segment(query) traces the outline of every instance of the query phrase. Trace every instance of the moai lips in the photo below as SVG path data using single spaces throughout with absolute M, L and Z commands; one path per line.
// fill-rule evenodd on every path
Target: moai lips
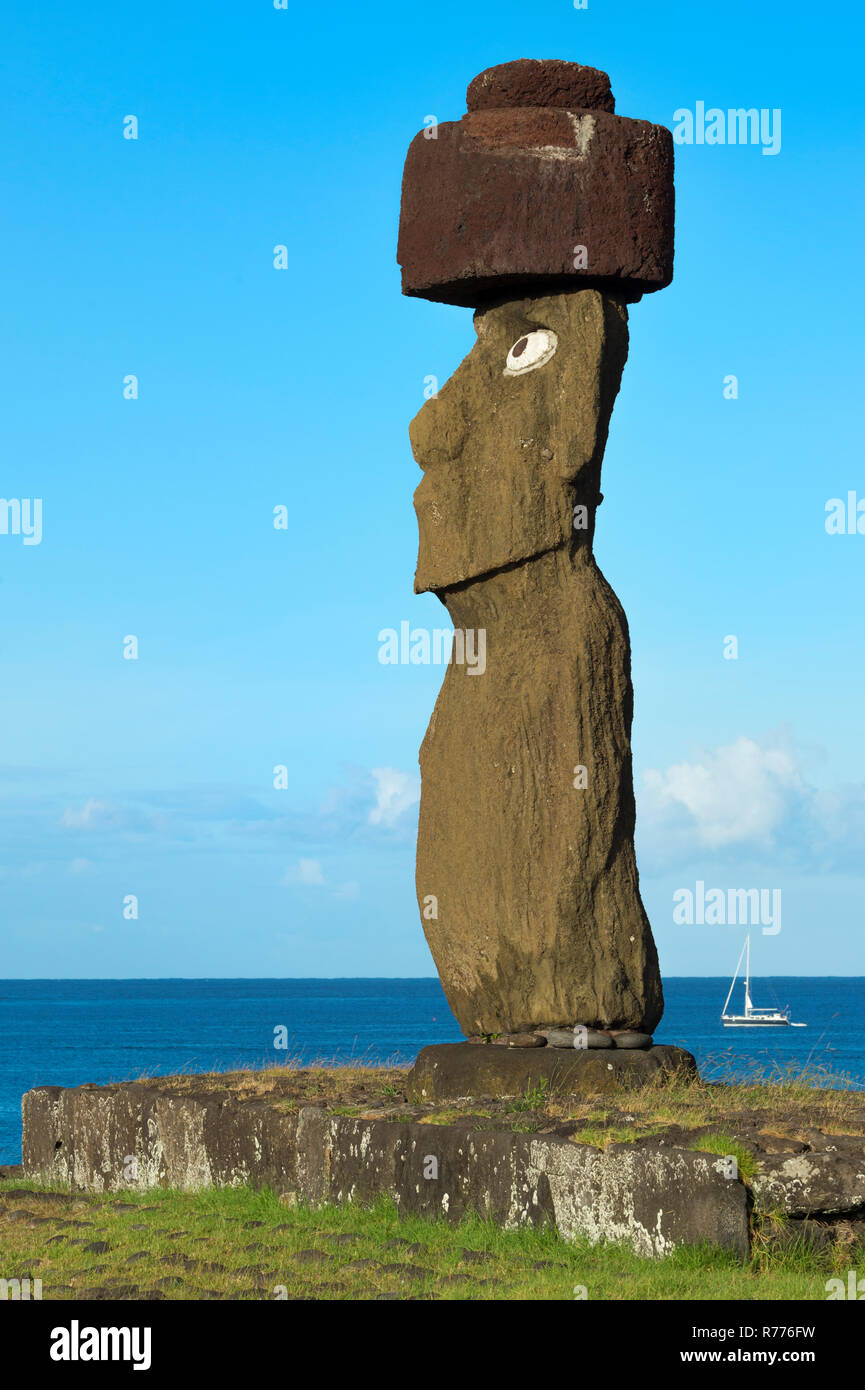
M 473 307 L 492 294 L 542 292 L 583 284 L 614 287 L 617 295 L 632 300 L 671 283 L 673 259 L 673 141 L 669 129 L 614 114 L 607 74 L 577 64 L 521 60 L 482 72 L 468 87 L 468 113 L 461 119 L 418 134 L 409 149 L 404 172 L 398 252 L 404 294 Z
M 599 103 L 591 121 L 614 121 L 606 75 L 570 64 L 528 64 L 524 61 L 484 73 L 470 87 L 470 121 L 488 121 L 480 166 L 461 160 L 473 135 L 462 132 L 437 169 L 414 143 L 407 162 L 400 247 L 406 279 L 406 228 L 413 226 L 413 200 L 429 192 L 430 219 L 425 263 L 418 250 L 410 293 L 481 305 L 475 316 L 477 343 L 456 372 L 411 423 L 412 448 L 425 475 L 414 494 L 421 538 L 415 589 L 436 592 L 457 629 L 486 632 L 486 668 L 481 675 L 450 664 L 422 748 L 416 883 L 423 927 L 450 1005 L 467 1036 L 573 1025 L 651 1033 L 664 1009 L 656 951 L 640 895 L 633 840 L 634 810 L 630 740 L 633 698 L 627 621 L 592 552 L 603 452 L 628 347 L 626 301 L 634 297 L 636 253 L 630 231 L 616 220 L 643 198 L 653 150 L 670 142 L 640 135 L 647 159 L 621 157 L 623 135 L 612 160 L 594 163 L 569 214 L 600 230 L 596 254 L 609 273 L 595 281 L 552 274 L 550 250 L 527 213 L 549 195 L 553 165 L 572 167 L 574 160 L 522 139 L 575 134 L 588 115 L 528 103 L 579 96 Z M 446 228 L 449 167 L 451 206 L 464 209 L 459 244 Z M 471 183 L 471 170 L 493 179 L 492 204 Z M 655 241 L 669 279 L 672 228 L 665 247 Z M 520 188 L 512 203 L 495 202 L 496 190 Z M 515 228 L 530 237 L 518 252 Z M 563 203 L 551 214 L 562 227 Z

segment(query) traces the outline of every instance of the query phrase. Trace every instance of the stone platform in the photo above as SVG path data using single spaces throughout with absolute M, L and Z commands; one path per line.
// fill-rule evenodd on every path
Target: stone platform
M 273 1188 L 288 1204 L 368 1203 L 387 1195 L 406 1213 L 456 1221 L 472 1213 L 493 1219 L 506 1229 L 552 1224 L 564 1238 L 624 1241 L 643 1256 L 660 1256 L 683 1244 L 709 1243 L 747 1257 L 749 1246 L 748 1197 L 743 1183 L 726 1179 L 722 1161 L 713 1154 L 618 1145 L 604 1151 L 554 1136 L 542 1136 L 496 1128 L 479 1130 L 471 1116 L 454 1123 L 428 1122 L 424 1113 L 416 1120 L 343 1116 L 311 1104 L 289 1112 L 273 1102 L 239 1101 L 224 1095 L 162 1092 L 154 1085 L 41 1087 L 23 1096 L 23 1173 L 26 1178 L 61 1183 L 90 1193 L 172 1186 L 187 1190 L 242 1184 Z
M 658 1078 L 658 1073 L 684 1072 L 695 1077 L 697 1069 L 693 1055 L 679 1047 L 658 1045 L 643 1050 L 538 1048 L 515 1048 L 469 1042 L 428 1046 L 421 1050 L 408 1078 L 408 1096 L 420 1102 L 484 1096 L 518 1096 L 536 1088 L 563 1089 L 575 1095 L 608 1094 L 622 1085 L 633 1087 Z
M 413 1068 L 296 1069 L 285 1066 L 220 1075 L 157 1077 L 112 1086 L 40 1087 L 23 1096 L 23 1166 L 19 1176 L 90 1193 L 119 1192 L 169 1186 L 189 1190 L 242 1184 L 273 1189 L 288 1204 L 366 1203 L 386 1195 L 404 1212 L 453 1221 L 475 1212 L 511 1229 L 550 1222 L 563 1237 L 627 1242 L 639 1254 L 658 1257 L 681 1245 L 707 1243 L 747 1256 L 753 1229 L 781 1243 L 803 1239 L 847 1247 L 865 1243 L 865 1096 L 862 1092 L 794 1089 L 767 1109 L 758 1096 L 748 1105 L 748 1088 L 674 1081 L 666 1092 L 667 1068 L 691 1056 L 672 1048 L 592 1055 L 466 1044 L 424 1049 Z M 494 1081 L 511 1094 L 446 1101 L 416 1098 L 426 1088 L 491 1087 Z

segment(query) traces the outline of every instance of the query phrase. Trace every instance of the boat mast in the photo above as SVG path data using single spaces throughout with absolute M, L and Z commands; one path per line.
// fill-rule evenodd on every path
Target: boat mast
M 722 1012 L 722 1019 L 726 1016 L 727 1010 L 736 982 L 743 955 L 745 952 L 749 937 L 740 952 L 740 954 L 728 994 Z
M 750 981 L 750 934 L 746 938 L 746 960 L 745 983 L 745 994 L 744 998 L 745 1012 L 745 1017 L 750 1019 L 752 1010 L 752 1004 L 749 987 Z

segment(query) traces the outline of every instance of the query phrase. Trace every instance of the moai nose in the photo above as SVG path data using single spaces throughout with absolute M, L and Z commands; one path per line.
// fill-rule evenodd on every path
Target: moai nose
M 463 454 L 472 425 L 465 402 L 456 383 L 446 383 L 445 395 L 430 398 L 409 426 L 409 434 L 418 464 L 427 472 L 445 464 L 457 462 Z M 419 447 L 417 435 L 418 422 L 422 415 L 424 447 Z

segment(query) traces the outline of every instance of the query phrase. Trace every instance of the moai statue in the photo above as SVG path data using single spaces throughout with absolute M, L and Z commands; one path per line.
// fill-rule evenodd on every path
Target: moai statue
M 467 1036 L 574 1029 L 608 1047 L 617 1034 L 650 1034 L 664 1008 L 656 951 L 640 895 L 633 840 L 635 813 L 630 742 L 633 700 L 625 613 L 592 556 L 603 452 L 628 347 L 627 304 L 671 282 L 673 246 L 673 138 L 665 128 L 615 115 L 607 74 L 574 63 L 521 60 L 482 72 L 468 87 L 468 115 L 412 142 L 405 165 L 398 255 L 404 294 L 475 308 L 476 346 L 410 425 L 413 453 L 424 474 L 414 496 L 420 535 L 415 592 L 433 591 L 446 606 L 459 642 L 485 632 L 485 666 L 450 663 L 420 754 L 422 785 L 417 854 L 417 888 L 423 927 L 451 1008 Z

